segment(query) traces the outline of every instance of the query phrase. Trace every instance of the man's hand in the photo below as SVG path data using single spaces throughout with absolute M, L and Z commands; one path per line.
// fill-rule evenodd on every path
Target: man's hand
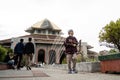
M 74 44 L 73 44 L 74 47 L 78 45 Z

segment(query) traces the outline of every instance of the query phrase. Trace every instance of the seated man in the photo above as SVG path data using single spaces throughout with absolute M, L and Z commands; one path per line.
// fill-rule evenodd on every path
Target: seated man
M 11 56 L 10 55 L 8 51 L 7 54 L 5 57 L 4 62 L 8 64 L 10 67 L 10 68 L 15 69 L 14 66 L 14 59 L 9 57 Z

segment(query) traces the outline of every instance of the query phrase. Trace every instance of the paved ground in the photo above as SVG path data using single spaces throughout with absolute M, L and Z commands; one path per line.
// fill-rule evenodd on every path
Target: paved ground
M 28 71 L 24 68 L 21 70 L 1 70 L 0 73 L 0 80 L 120 80 L 120 74 L 111 74 L 95 73 L 79 72 L 77 73 L 79 74 L 67 74 L 67 71 L 65 70 L 52 69 L 40 68 L 32 68 L 32 71 Z

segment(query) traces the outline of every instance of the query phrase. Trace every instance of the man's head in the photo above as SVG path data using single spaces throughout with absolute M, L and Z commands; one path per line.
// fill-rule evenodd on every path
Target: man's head
M 73 36 L 74 34 L 73 30 L 71 28 L 68 32 L 69 37 L 70 36 Z
M 31 42 L 32 40 L 32 38 L 28 38 L 28 41 Z
M 25 39 L 20 39 L 20 42 L 23 42 L 24 40 Z

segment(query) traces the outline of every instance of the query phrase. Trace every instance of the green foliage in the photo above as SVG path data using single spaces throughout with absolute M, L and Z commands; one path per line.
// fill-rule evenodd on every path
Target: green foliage
M 27 56 L 23 55 L 21 63 L 21 66 L 25 66 L 26 61 L 26 57 Z
M 88 58 L 87 57 L 86 62 L 97 62 L 99 60 L 96 58 Z
M 100 40 L 98 41 L 102 42 L 106 42 L 112 44 L 114 44 L 120 51 L 120 20 L 119 18 L 116 22 L 112 21 L 104 27 L 102 29 L 99 34 L 99 38 Z
M 85 59 L 82 54 L 78 54 L 77 56 L 77 60 L 78 64 L 80 62 L 85 62 L 86 61 L 86 57 Z
M 13 50 L 10 48 L 6 48 L 7 50 L 7 52 L 12 53 L 13 53 Z
M 77 63 L 82 62 L 97 62 L 98 61 L 98 57 L 94 58 L 85 58 L 80 54 L 78 54 L 76 58 L 77 62 Z M 62 62 L 62 64 L 67 64 L 67 62 L 66 57 L 65 57 Z
M 107 53 L 111 54 L 115 54 L 119 51 L 114 50 L 116 49 L 112 49 Z
M 66 58 L 64 58 L 62 62 L 62 64 L 67 64 Z
M 12 54 L 13 54 L 13 50 L 9 48 L 4 48 L 4 47 L 0 45 L 0 61 L 1 63 L 4 59 L 7 52 L 8 52 Z
M 8 50 L 0 45 L 0 62 L 3 61 L 7 51 Z

